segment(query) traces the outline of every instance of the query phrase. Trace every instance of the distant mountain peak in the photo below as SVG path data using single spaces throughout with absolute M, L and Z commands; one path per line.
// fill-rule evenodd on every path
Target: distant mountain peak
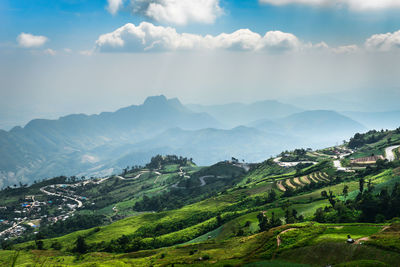
M 164 95 L 160 95 L 158 96 L 153 96 L 147 97 L 143 104 L 144 105 L 149 105 L 160 104 L 164 104 L 168 102 L 168 100 Z

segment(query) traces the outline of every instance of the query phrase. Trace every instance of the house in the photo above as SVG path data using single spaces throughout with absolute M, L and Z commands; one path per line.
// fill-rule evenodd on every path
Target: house
M 379 156 L 374 156 L 364 157 L 356 159 L 351 159 L 351 164 L 358 165 L 368 165 L 375 164 L 377 160 L 382 159 L 380 160 L 384 160 L 384 157 L 381 155 L 377 155 Z

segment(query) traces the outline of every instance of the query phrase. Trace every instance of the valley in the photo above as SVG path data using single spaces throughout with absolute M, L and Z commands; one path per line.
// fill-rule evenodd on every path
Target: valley
M 214 265 L 221 266 L 318 266 L 332 264 L 336 266 L 391 266 L 400 260 L 398 237 L 400 231 L 398 217 L 400 213 L 397 204 L 399 194 L 400 170 L 399 152 L 400 129 L 390 131 L 374 131 L 355 135 L 342 145 L 317 150 L 301 149 L 286 151 L 261 163 L 246 163 L 234 158 L 208 166 L 197 166 L 191 159 L 171 155 L 154 157 L 144 166 L 126 167 L 120 174 L 93 179 L 70 177 L 57 177 L 28 186 L 4 189 L 1 194 L 0 205 L 6 207 L 8 217 L 4 217 L 9 223 L 8 229 L 22 227 L 18 233 L 11 234 L 3 227 L 0 255 L 0 263 L 7 264 L 13 260 L 18 267 L 28 263 L 50 265 L 63 265 L 84 266 L 96 263 L 105 266 L 119 265 L 124 266 Z M 373 154 L 383 156 L 372 163 L 361 165 L 354 161 Z M 27 205 L 34 207 L 38 203 L 51 217 L 39 216 L 39 211 L 28 211 Z M 355 244 L 346 244 L 347 234 L 355 240 Z M 36 230 L 27 222 L 34 222 L 38 225 Z M 22 215 L 15 215 L 19 209 Z
M 270 100 L 245 104 L 235 103 L 219 106 L 184 105 L 176 98 L 169 99 L 161 95 L 149 97 L 140 105 L 134 105 L 118 109 L 114 112 L 104 112 L 92 115 L 78 114 L 67 115 L 56 120 L 38 119 L 32 120 L 23 127 L 17 126 L 8 131 L 0 130 L 0 189 L 21 183 L 29 185 L 47 178 L 61 175 L 70 176 L 100 178 L 119 172 L 129 164 L 144 165 L 156 154 L 177 154 L 193 158 L 198 165 L 209 165 L 233 157 L 251 162 L 260 162 L 285 150 L 291 150 L 301 147 L 310 147 L 315 150 L 338 143 L 355 133 L 368 129 L 359 122 L 336 111 L 318 110 L 304 110 L 292 105 Z

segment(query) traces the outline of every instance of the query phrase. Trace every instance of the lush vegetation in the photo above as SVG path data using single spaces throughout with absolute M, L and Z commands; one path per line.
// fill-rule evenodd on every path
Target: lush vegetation
M 315 161 L 315 164 L 282 167 L 271 159 L 258 164 L 252 164 L 249 169 L 237 161 L 221 162 L 212 166 L 202 168 L 195 166 L 191 159 L 174 156 L 156 156 L 146 167 L 134 166 L 122 174 L 124 179 L 115 177 L 77 189 L 75 193 L 84 194 L 95 204 L 78 209 L 73 218 L 55 224 L 41 225 L 40 234 L 25 243 L 13 244 L 13 240 L 3 243 L 4 250 L 0 251 L 0 266 L 14 261 L 16 265 L 34 264 L 89 266 L 94 263 L 103 266 L 152 266 L 185 265 L 202 266 L 206 265 L 229 266 L 395 266 L 400 260 L 400 230 L 398 218 L 400 214 L 400 161 L 389 162 L 381 160 L 372 165 L 347 171 L 338 171 L 333 164 L 334 151 L 348 151 L 350 147 L 357 148 L 354 155 L 383 153 L 384 147 L 398 143 L 398 130 L 378 132 L 374 131 L 354 136 L 348 144 L 336 149 L 321 150 L 317 152 L 301 149 L 281 154 L 288 161 Z M 42 185 L 9 189 L 6 196 L 16 202 L 23 194 L 37 194 Z M 356 243 L 346 244 L 349 234 Z M 78 227 L 83 224 L 94 227 L 86 229 Z M 62 183 L 73 183 L 68 177 Z M 16 196 L 9 192 L 20 192 Z

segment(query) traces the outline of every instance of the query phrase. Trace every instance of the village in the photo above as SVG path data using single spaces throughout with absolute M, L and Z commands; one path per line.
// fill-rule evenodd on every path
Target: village
M 0 206 L 0 239 L 5 240 L 12 238 L 16 238 L 28 233 L 37 234 L 40 223 L 52 224 L 60 221 L 64 221 L 73 216 L 78 209 L 84 206 L 84 202 L 88 201 L 87 197 L 74 195 L 74 188 L 86 185 L 87 181 L 74 184 L 57 184 L 45 186 L 40 188 L 40 194 L 34 195 L 26 195 L 23 199 L 19 199 L 16 204 L 12 205 Z

